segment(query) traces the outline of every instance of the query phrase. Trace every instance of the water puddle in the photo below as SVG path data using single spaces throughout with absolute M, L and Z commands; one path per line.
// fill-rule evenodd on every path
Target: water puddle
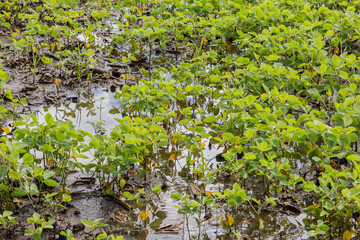
M 77 219 L 90 219 L 103 218 L 104 222 L 108 223 L 113 232 L 118 232 L 125 236 L 125 239 L 188 239 L 198 235 L 199 227 L 197 218 L 204 222 L 208 218 L 213 218 L 213 220 L 202 225 L 200 230 L 202 239 L 232 239 L 228 229 L 222 222 L 226 210 L 221 202 L 217 202 L 217 207 L 209 205 L 211 217 L 206 216 L 205 212 L 189 217 L 188 222 L 183 214 L 179 213 L 175 205 L 182 204 L 169 196 L 174 193 L 186 193 L 191 196 L 188 178 L 182 169 L 187 164 L 184 159 L 175 160 L 175 164 L 168 160 L 175 146 L 168 146 L 160 151 L 156 157 L 158 167 L 148 176 L 154 176 L 149 179 L 151 187 L 162 181 L 166 182 L 169 188 L 156 195 L 135 200 L 126 201 L 134 208 L 130 211 L 125 211 L 117 204 L 103 197 L 92 185 L 71 187 L 71 191 L 75 194 L 71 203 L 82 212 Z M 114 98 L 116 89 L 95 89 L 91 91 L 80 91 L 67 102 L 61 105 L 45 106 L 37 112 L 39 116 L 50 113 L 58 120 L 71 120 L 76 127 L 94 134 L 109 134 L 110 130 L 119 123 L 114 118 L 122 118 L 122 107 L 118 100 Z M 231 230 L 237 232 L 240 236 L 245 233 L 251 239 L 278 239 L 287 236 L 283 239 L 308 239 L 303 228 L 304 224 L 302 222 L 306 215 L 290 216 L 285 214 L 263 211 L 260 216 L 256 215 L 251 207 L 238 207 L 236 212 L 230 212 L 236 222 Z M 205 146 L 203 152 L 204 158 L 215 170 L 218 164 L 215 159 L 218 154 L 222 153 L 223 148 L 218 148 L 209 144 L 210 139 L 204 139 Z M 227 188 L 231 188 L 232 183 L 221 176 L 217 176 L 215 182 L 207 185 L 207 191 L 214 192 L 221 192 Z M 176 234 L 158 234 L 155 229 L 168 224 L 180 224 Z M 207 110 L 207 116 L 214 114 L 213 107 L 209 106 L 209 101 L 201 101 L 197 99 L 197 103 Z M 91 173 L 84 174 L 78 172 L 69 175 L 68 185 L 81 176 L 91 177 Z M 125 223 L 119 223 L 112 217 L 118 210 L 127 217 Z M 146 209 L 149 213 L 149 219 L 142 223 L 138 217 L 140 211 Z M 259 216 L 264 222 L 264 227 L 259 237 Z M 184 104 L 190 106 L 196 102 L 193 98 L 188 98 Z M 254 192 L 262 190 L 256 189 L 257 185 L 253 183 Z M 202 183 L 194 178 L 195 183 Z M 186 156 L 186 151 L 181 154 Z

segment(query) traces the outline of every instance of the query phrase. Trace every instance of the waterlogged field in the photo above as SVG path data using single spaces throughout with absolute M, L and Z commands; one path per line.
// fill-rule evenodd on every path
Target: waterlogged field
M 360 158 L 358 145 L 360 132 L 360 93 L 359 89 L 360 1 L 311 0 L 307 1 L 177 0 L 125 1 L 105 0 L 2 0 L 0 4 L 0 79 L 1 91 L 0 122 L 1 126 L 0 149 L 0 239 L 7 239 L 322 239 L 360 239 Z

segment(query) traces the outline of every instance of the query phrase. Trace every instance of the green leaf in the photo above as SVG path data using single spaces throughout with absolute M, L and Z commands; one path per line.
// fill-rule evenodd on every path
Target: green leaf
M 353 133 L 350 133 L 349 136 L 350 142 L 357 142 L 358 141 L 358 137 L 357 134 Z
M 346 157 L 347 160 L 360 162 L 360 157 L 357 155 L 353 154 Z
M 52 59 L 45 56 L 42 56 L 41 59 L 42 62 L 46 64 L 48 64 L 52 63 Z
M 329 23 L 325 23 L 323 26 L 324 29 L 328 30 L 332 30 L 333 29 L 333 25 Z
M 353 120 L 352 117 L 351 117 L 347 115 L 343 117 L 343 119 L 345 127 L 346 127 L 352 124 Z
M 302 105 L 301 101 L 298 99 L 294 99 L 290 101 L 290 106 L 294 108 L 299 107 Z
M 53 147 L 47 144 L 45 144 L 40 147 L 45 151 L 52 152 L 53 151 Z
M 154 187 L 152 190 L 154 191 L 152 192 L 159 193 L 161 192 L 161 188 L 157 187 Z
M 11 196 L 16 197 L 26 196 L 27 195 L 25 191 L 21 189 L 17 189 L 12 192 Z
M 192 92 L 193 86 L 192 85 L 188 85 L 184 88 L 184 92 L 185 90 L 188 94 L 191 90 Z
M 350 144 L 350 139 L 348 135 L 341 135 L 337 140 L 340 145 L 346 146 Z
M 294 132 L 292 137 L 291 140 L 298 143 L 304 143 L 306 139 L 307 135 L 307 133 L 304 129 L 300 129 Z
M 320 74 L 323 75 L 325 74 L 327 70 L 327 66 L 325 64 L 321 64 L 320 69 L 319 67 L 320 71 Z
M 84 219 L 85 220 L 81 220 L 81 223 L 87 227 L 91 228 L 94 223 L 92 220 Z
M 235 204 L 238 205 L 244 202 L 244 198 L 243 200 L 242 196 L 236 196 L 234 199 Z
M 13 178 L 17 180 L 20 180 L 20 174 L 11 170 L 8 174 L 11 178 Z
M 28 229 L 26 230 L 25 231 L 24 237 L 25 236 L 30 236 L 34 235 L 34 231 L 29 229 Z
M 30 223 L 36 223 L 36 220 L 33 218 L 31 217 L 26 220 Z
M 135 57 L 130 54 L 128 57 L 129 59 L 136 62 L 137 60 Z
M 5 185 L 1 183 L 0 186 L 0 190 L 7 191 L 8 191 L 8 187 Z
M 332 58 L 333 64 L 336 66 L 334 67 L 339 67 L 340 65 L 341 58 L 335 54 L 334 54 Z
M 279 56 L 277 55 L 271 54 L 273 55 L 269 55 L 268 57 L 268 61 L 275 61 L 279 59 Z
M 214 197 L 212 196 L 207 197 L 204 201 L 204 202 L 206 205 L 210 204 L 214 202 Z
M 25 155 L 24 153 L 23 159 L 23 163 L 25 164 L 29 164 L 34 162 L 34 156 L 32 154 L 26 153 Z
M 70 202 L 71 200 L 71 199 L 70 195 L 66 194 L 63 194 L 62 198 L 63 202 Z
M 348 79 L 349 77 L 347 72 L 343 71 L 340 70 L 340 76 L 345 79 Z
M 266 198 L 266 201 L 271 204 L 273 205 L 277 205 L 276 200 L 275 202 L 276 198 Z
M 259 160 L 259 161 L 264 167 L 268 167 L 268 162 L 266 160 L 262 159 Z
M 149 130 L 151 132 L 157 132 L 165 129 L 161 126 L 155 124 L 151 126 Z
M 171 194 L 170 198 L 171 197 L 173 199 L 177 200 L 181 200 L 182 196 L 180 194 L 177 193 Z
M 129 192 L 125 191 L 124 193 L 123 191 L 123 196 L 130 199 L 133 199 L 135 197 Z
M 49 125 L 51 125 L 53 122 L 53 116 L 49 113 L 48 112 L 45 116 L 45 122 Z
M 214 116 L 210 116 L 206 118 L 205 117 L 204 122 L 209 123 L 216 121 L 216 117 Z
M 57 182 L 51 179 L 46 179 L 44 182 L 47 186 L 54 187 L 59 185 Z
M 34 170 L 34 176 L 39 179 L 43 179 L 43 177 L 44 169 L 40 167 L 36 167 Z M 38 178 L 39 177 L 41 178 Z
M 224 135 L 222 135 L 225 140 L 232 141 L 230 140 L 235 137 L 234 136 L 232 133 L 226 132 L 224 133 L 222 134 Z
M 97 236 L 96 238 L 97 240 L 106 239 L 107 235 L 106 233 L 103 233 L 98 235 Z

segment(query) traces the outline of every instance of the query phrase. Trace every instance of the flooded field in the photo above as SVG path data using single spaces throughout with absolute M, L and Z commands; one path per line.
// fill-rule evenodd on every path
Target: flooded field
M 0 126 L 0 239 L 7 239 L 227 239 L 358 239 L 360 217 L 359 140 L 360 128 L 359 53 L 359 1 L 246 1 L 238 0 L 210 1 L 66 0 L 8 0 L 0 2 L 0 83 L 1 87 Z
M 157 196 L 145 197 L 140 201 L 131 201 L 127 202 L 134 208 L 131 212 L 126 211 L 120 206 L 97 194 L 98 189 L 90 185 L 85 186 L 81 184 L 75 187 L 70 185 L 78 178 L 92 176 L 88 174 L 73 173 L 69 177 L 68 182 L 71 192 L 80 194 L 73 198 L 72 204 L 82 213 L 73 220 L 75 225 L 81 219 L 94 219 L 103 218 L 112 231 L 119 232 L 128 239 L 168 239 L 169 235 L 165 233 L 156 233 L 157 229 L 164 225 L 173 224 L 179 224 L 177 231 L 171 234 L 171 239 L 181 239 L 188 238 L 190 231 L 190 236 L 194 236 L 199 232 L 196 219 L 189 219 L 189 227 L 185 225 L 183 217 L 175 206 L 179 203 L 170 197 L 172 193 L 183 193 L 192 194 L 189 184 L 189 179 L 182 170 L 186 164 L 185 159 L 179 159 L 174 162 L 170 161 L 171 147 L 160 150 L 156 158 L 159 165 L 154 173 L 155 177 L 144 182 L 151 186 L 165 183 L 170 187 Z M 109 89 L 97 89 L 88 91 L 81 91 L 75 94 L 68 102 L 56 106 L 50 105 L 39 109 L 37 113 L 39 117 L 49 113 L 59 120 L 70 120 L 75 124 L 76 128 L 80 128 L 94 134 L 108 134 L 118 123 L 114 118 L 122 118 L 122 104 L 114 98 L 115 93 Z M 303 220 L 307 214 L 298 214 L 292 215 L 266 212 L 261 214 L 261 218 L 266 220 L 264 232 L 260 234 L 257 225 L 258 220 L 252 209 L 242 208 L 238 213 L 234 213 L 239 225 L 235 230 L 248 235 L 250 239 L 256 238 L 275 239 L 286 236 L 286 239 L 308 239 L 308 235 L 304 233 L 304 225 Z M 205 239 L 223 238 L 232 239 L 231 235 L 222 227 L 220 219 L 222 212 L 211 210 L 212 220 L 203 225 L 202 236 Z M 204 159 L 213 168 L 217 168 L 220 163 L 215 160 L 224 150 L 216 145 L 211 145 L 209 139 L 203 141 L 206 145 L 203 150 Z M 231 186 L 231 182 L 229 178 L 223 181 L 221 175 L 214 183 L 208 185 L 208 191 L 216 192 Z M 145 224 L 139 224 L 138 215 L 143 208 L 149 211 L 149 221 Z M 112 218 L 118 211 L 127 216 L 126 224 L 121 224 Z M 215 114 L 210 107 L 205 117 Z M 205 212 L 199 216 L 204 219 L 208 218 Z M 190 99 L 186 102 L 191 106 L 194 100 Z M 263 189 L 253 189 L 255 193 Z M 200 103 L 206 108 L 206 103 Z M 89 163 L 88 159 L 83 163 Z M 195 181 L 198 185 L 200 181 Z M 206 130 L 210 132 L 211 128 Z

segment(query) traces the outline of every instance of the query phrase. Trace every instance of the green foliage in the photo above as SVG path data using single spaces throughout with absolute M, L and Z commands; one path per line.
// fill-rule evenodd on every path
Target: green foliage
M 53 229 L 53 227 L 52 225 L 56 222 L 54 219 L 50 219 L 47 221 L 43 218 L 42 218 L 40 214 L 35 212 L 32 217 L 30 217 L 26 220 L 30 223 L 35 225 L 35 230 L 30 229 L 26 230 L 25 231 L 25 236 L 33 236 L 34 240 L 39 240 L 41 239 L 41 235 L 44 229 Z
M 86 9 L 80 8 L 80 1 L 60 0 L 46 0 L 36 5 L 36 11 L 27 9 L 26 4 L 33 2 L 12 0 L 0 2 L 0 29 L 12 32 L 11 38 L 17 57 L 24 57 L 31 66 L 35 83 L 39 64 L 46 64 L 56 68 L 60 75 L 69 75 L 79 83 L 86 77 L 91 78 L 97 51 L 103 47 L 98 43 L 100 34 L 110 29 L 110 43 L 102 49 L 106 54 L 114 54 L 109 62 L 122 61 L 127 73 L 121 76 L 128 82 L 114 96 L 122 105 L 118 122 L 108 135 L 92 134 L 76 129 L 70 121 L 57 121 L 49 114 L 44 115 L 45 123 L 32 114 L 19 115 L 2 105 L 0 109 L 1 136 L 0 141 L 0 200 L 9 210 L 13 210 L 13 197 L 26 196 L 36 209 L 44 186 L 55 190 L 60 184 L 63 189 L 43 196 L 54 211 L 72 198 L 65 192 L 67 175 L 73 170 L 92 171 L 107 194 L 113 195 L 124 187 L 126 179 L 136 174 L 145 178 L 163 163 L 159 159 L 165 151 L 169 166 L 184 163 L 179 173 L 186 181 L 194 181 L 202 185 L 197 196 L 174 193 L 170 197 L 180 202 L 178 209 L 187 217 L 197 216 L 200 230 L 204 206 L 209 206 L 225 215 L 228 224 L 230 211 L 249 207 L 256 213 L 260 231 L 265 227 L 260 212 L 269 205 L 278 206 L 277 196 L 288 193 L 296 200 L 304 190 L 314 198 L 304 208 L 308 216 L 306 226 L 311 236 L 322 235 L 330 240 L 336 236 L 328 229 L 338 229 L 343 232 L 358 228 L 359 196 L 359 158 L 358 150 L 360 127 L 359 54 L 358 1 L 218 1 L 148 1 L 136 0 L 114 1 L 88 1 Z M 43 228 L 51 227 L 37 214 L 29 220 L 39 228 L 29 234 L 39 238 Z M 2 102 L 9 101 L 15 110 L 19 105 L 9 89 L 3 89 L 0 94 Z M 206 157 L 204 152 L 212 144 L 219 149 L 219 157 Z M 135 79 L 131 72 L 133 65 L 140 69 L 141 78 L 135 85 L 127 81 Z M 130 199 L 139 199 L 144 189 L 135 194 L 125 191 L 121 194 Z M 82 222 L 92 229 L 103 226 L 99 220 Z M 157 52 L 165 52 L 169 58 L 173 55 L 175 60 L 163 63 Z M 0 70 L 1 88 L 8 79 L 6 71 Z M 212 193 L 206 190 L 218 182 L 223 188 Z M 254 182 L 261 183 L 262 194 L 253 192 Z M 21 33 L 14 22 L 22 22 L 26 29 Z M 3 125 L 7 119 L 12 119 L 13 130 Z M 85 165 L 77 159 L 90 157 L 91 161 Z M 2 222 L 10 221 L 7 210 Z M 230 176 L 230 184 L 223 179 L 224 174 Z M 156 185 L 152 190 L 156 193 L 162 192 Z M 70 240 L 72 232 L 63 232 Z M 98 239 L 108 237 L 104 231 Z

